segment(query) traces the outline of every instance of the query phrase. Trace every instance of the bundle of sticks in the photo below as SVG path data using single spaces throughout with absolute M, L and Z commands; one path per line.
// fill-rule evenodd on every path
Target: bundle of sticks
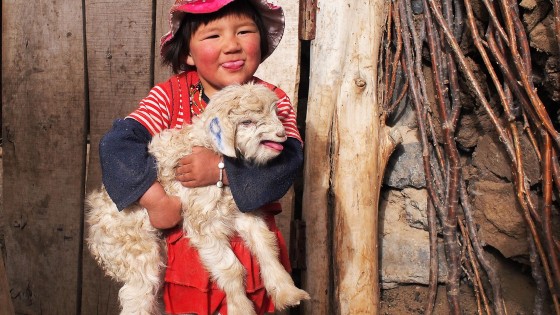
M 507 307 L 504 302 L 500 280 L 496 269 L 485 255 L 473 217 L 473 210 L 461 170 L 460 156 L 455 137 L 458 122 L 462 113 L 461 96 L 467 93 L 473 96 L 489 118 L 510 162 L 515 193 L 528 231 L 532 275 L 536 284 L 535 314 L 545 313 L 544 300 L 552 301 L 552 309 L 559 315 L 560 275 L 560 243 L 552 228 L 553 202 L 557 203 L 560 196 L 560 169 L 558 159 L 560 148 L 560 135 L 535 87 L 528 36 L 521 18 L 517 1 L 511 0 L 393 0 L 389 7 L 381 59 L 383 104 L 384 113 L 388 116 L 406 99 L 416 112 L 429 200 L 428 215 L 431 248 L 430 291 L 426 313 L 431 314 L 434 309 L 438 275 L 436 225 L 440 221 L 448 270 L 447 297 L 452 314 L 461 314 L 459 295 L 460 276 L 464 271 L 473 285 L 480 313 L 495 314 L 507 314 Z M 529 138 L 541 164 L 541 177 L 540 202 L 535 202 L 530 195 L 530 189 L 524 169 L 520 138 L 523 134 Z M 483 81 L 475 74 L 475 70 L 461 47 L 461 39 L 469 35 L 481 65 L 489 79 Z M 556 41 L 560 52 L 560 0 L 552 0 Z M 473 4 L 486 12 L 487 21 L 477 20 L 473 10 Z M 425 63 L 431 68 L 431 86 L 427 86 L 424 70 Z M 434 91 L 434 97 L 428 97 L 429 91 Z

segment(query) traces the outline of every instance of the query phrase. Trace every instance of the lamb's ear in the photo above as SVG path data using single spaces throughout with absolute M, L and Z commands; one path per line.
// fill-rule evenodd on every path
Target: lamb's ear
M 236 157 L 235 144 L 235 127 L 230 121 L 224 120 L 220 120 L 219 116 L 214 116 L 208 120 L 207 127 L 212 141 L 219 152 L 226 156 L 231 157 Z

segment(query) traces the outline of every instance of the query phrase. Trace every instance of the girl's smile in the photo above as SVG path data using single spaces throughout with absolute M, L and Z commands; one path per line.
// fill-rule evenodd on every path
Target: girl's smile
M 195 66 L 198 73 L 206 95 L 210 97 L 217 91 L 229 85 L 246 83 L 251 80 L 261 62 L 260 35 L 257 25 L 250 17 L 243 15 L 229 15 L 200 26 L 192 36 L 189 47 L 190 52 L 187 58 L 187 64 Z

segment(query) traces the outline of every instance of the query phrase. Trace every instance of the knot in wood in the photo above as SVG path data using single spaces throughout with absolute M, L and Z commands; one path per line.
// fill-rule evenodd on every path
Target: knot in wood
M 367 84 L 366 81 L 360 78 L 356 78 L 354 81 L 355 85 L 360 88 L 364 88 L 366 85 Z

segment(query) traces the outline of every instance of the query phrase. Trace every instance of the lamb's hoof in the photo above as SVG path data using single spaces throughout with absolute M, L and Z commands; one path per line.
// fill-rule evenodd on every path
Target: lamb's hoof
M 278 310 L 281 310 L 291 306 L 299 305 L 302 300 L 309 300 L 310 298 L 309 294 L 305 291 L 298 288 L 294 286 L 288 286 L 284 287 L 279 287 L 274 290 L 271 295 L 275 306 Z
M 255 307 L 254 306 L 252 302 L 252 301 L 245 297 L 235 302 L 228 302 L 227 305 L 227 314 L 230 315 L 256 315 Z

